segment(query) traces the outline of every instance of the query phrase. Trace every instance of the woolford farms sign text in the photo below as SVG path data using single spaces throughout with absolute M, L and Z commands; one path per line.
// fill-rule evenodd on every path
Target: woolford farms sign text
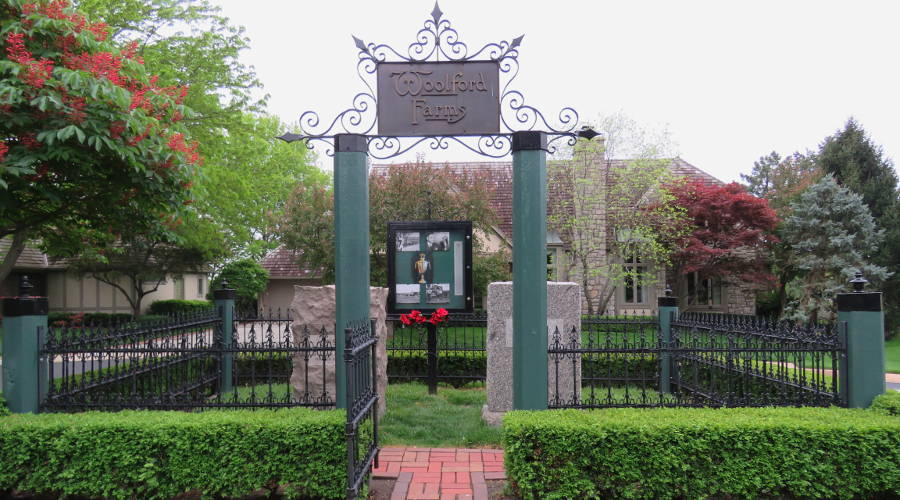
M 378 113 L 378 133 L 383 136 L 419 136 L 442 135 L 499 134 L 500 114 L 499 89 L 499 67 L 496 62 L 484 61 L 465 62 L 380 63 L 377 70 Z

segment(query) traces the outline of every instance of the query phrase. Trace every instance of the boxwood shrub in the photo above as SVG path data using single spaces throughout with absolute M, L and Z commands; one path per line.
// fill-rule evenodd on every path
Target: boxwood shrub
M 213 307 L 212 302 L 203 300 L 191 300 L 172 299 L 168 300 L 159 300 L 152 302 L 149 309 L 149 313 L 153 315 L 166 315 L 207 310 Z
M 900 392 L 896 391 L 889 391 L 886 393 L 878 396 L 874 399 L 870 408 L 878 412 L 895 416 L 900 416 Z
M 900 493 L 900 419 L 870 411 L 828 408 L 660 409 L 612 409 L 596 411 L 563 410 L 548 412 L 509 412 L 504 419 L 503 437 L 506 469 L 511 483 L 524 498 L 556 499 L 571 498 L 868 498 L 881 495 L 892 498 Z
M 10 414 L 10 412 L 7 406 L 6 405 L 5 399 L 0 394 L 0 417 L 5 416 Z
M 283 486 L 288 498 L 343 498 L 346 486 L 345 412 L 298 408 L 288 410 L 214 411 L 192 414 L 180 412 L 139 412 L 26 415 L 13 415 L 0 419 L 0 497 L 15 491 L 36 494 L 44 493 L 99 498 L 125 498 L 168 499 L 187 492 L 199 492 L 205 497 L 241 497 L 258 490 Z

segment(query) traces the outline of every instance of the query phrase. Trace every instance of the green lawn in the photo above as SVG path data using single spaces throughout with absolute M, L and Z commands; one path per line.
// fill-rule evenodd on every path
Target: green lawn
M 900 373 L 900 335 L 897 335 L 893 338 L 885 343 L 885 353 L 886 371 L 890 373 Z
M 485 389 L 454 389 L 443 385 L 439 387 L 437 395 L 428 395 L 426 386 L 422 384 L 389 384 L 387 391 L 387 413 L 379 423 L 380 439 L 382 445 L 402 445 L 426 447 L 500 447 L 500 429 L 487 426 L 481 419 L 481 410 L 486 401 Z

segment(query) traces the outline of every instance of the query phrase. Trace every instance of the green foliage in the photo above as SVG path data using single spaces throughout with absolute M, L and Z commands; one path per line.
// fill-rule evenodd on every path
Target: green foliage
M 469 377 L 486 376 L 486 352 L 474 352 L 466 353 L 450 351 L 441 351 L 439 355 L 439 362 L 438 375 L 444 377 Z M 407 373 L 421 375 L 428 374 L 427 353 L 422 351 L 413 351 L 404 354 L 391 353 L 388 357 L 388 368 L 391 375 L 391 382 L 424 381 L 420 378 L 414 379 L 402 376 Z M 454 387 L 461 387 L 473 382 L 473 379 L 450 379 L 443 381 Z
M 84 325 L 109 326 L 132 321 L 133 315 L 126 313 L 82 313 L 54 312 L 48 314 L 48 324 L 52 326 L 77 326 Z
M 900 416 L 900 392 L 892 390 L 876 397 L 873 401 L 870 407 L 872 410 L 889 415 L 896 416 Z
M 739 409 L 611 409 L 596 411 L 509 412 L 504 419 L 503 438 L 507 476 L 523 498 L 559 499 L 570 498 L 858 498 L 900 494 L 900 420 L 868 411 L 833 408 L 743 408 Z
M 476 254 L 473 258 L 473 268 L 472 273 L 474 296 L 474 303 L 476 308 L 486 308 L 487 286 L 491 283 L 496 282 L 511 281 L 512 277 L 509 264 L 512 260 L 510 253 L 504 250 L 491 253 Z
M 101 25 L 92 24 L 71 7 L 57 12 L 45 0 L 29 11 L 19 0 L 3 0 L 0 4 L 0 91 L 0 149 L 7 154 L 0 156 L 0 237 L 13 236 L 12 244 L 0 268 L 0 280 L 6 276 L 17 254 L 28 240 L 40 240 L 42 249 L 53 255 L 70 257 L 98 239 L 123 230 L 166 230 L 184 211 L 190 197 L 190 181 L 198 171 L 199 158 L 187 139 L 182 118 L 190 118 L 194 112 L 181 102 L 179 87 L 161 87 L 133 49 L 105 39 L 107 31 Z M 20 44 L 14 41 L 16 36 L 23 36 Z
M 385 445 L 400 445 L 430 447 L 467 447 L 496 446 L 500 443 L 500 430 L 486 425 L 481 418 L 481 409 L 486 402 L 485 389 L 456 389 L 440 386 L 436 395 L 427 395 L 427 387 L 422 384 L 398 384 L 390 383 L 387 389 L 387 413 L 379 423 L 380 441 Z
M 890 336 L 900 330 L 900 191 L 897 174 L 892 161 L 884 156 L 882 148 L 874 143 L 862 127 L 851 117 L 842 129 L 826 139 L 820 146 L 818 161 L 824 171 L 831 174 L 840 185 L 860 195 L 880 228 L 885 231 L 884 239 L 879 246 L 878 251 L 870 256 L 873 262 L 886 268 L 892 275 L 879 284 L 883 292 L 887 327 Z
M 9 410 L 6 405 L 5 399 L 0 394 L 0 417 L 6 416 L 11 414 Z
M 605 311 L 617 288 L 628 282 L 647 287 L 656 283 L 658 269 L 647 265 L 625 267 L 621 264 L 638 256 L 642 262 L 663 266 L 668 265 L 674 249 L 671 244 L 683 235 L 687 226 L 684 210 L 671 202 L 673 197 L 663 185 L 674 179 L 670 167 L 671 160 L 659 158 L 660 148 L 640 142 L 645 139 L 641 133 L 634 156 L 627 160 L 612 160 L 608 142 L 581 140 L 577 143 L 570 160 L 548 163 L 548 228 L 557 232 L 565 245 L 571 275 L 581 283 L 590 315 Z M 602 209 L 608 231 L 597 231 L 597 214 Z M 620 118 L 618 122 L 608 123 L 607 127 L 634 127 L 634 123 Z
M 269 274 L 259 263 L 252 259 L 242 259 L 226 264 L 211 283 L 209 294 L 221 288 L 223 280 L 227 280 L 229 288 L 235 289 L 237 308 L 243 310 L 255 309 L 260 294 L 267 288 Z
M 168 300 L 159 300 L 152 302 L 149 308 L 149 313 L 153 315 L 158 315 L 162 316 L 199 311 L 209 310 L 212 306 L 211 301 L 197 300 L 191 300 L 172 299 Z
M 849 281 L 858 269 L 869 279 L 884 279 L 888 274 L 885 268 L 872 263 L 871 256 L 876 253 L 885 233 L 878 228 L 862 197 L 837 184 L 832 175 L 828 175 L 802 193 L 791 206 L 791 215 L 785 219 L 779 232 L 784 244 L 789 245 L 792 251 L 788 259 L 789 265 L 797 270 L 797 277 L 788 288 L 789 299 L 786 316 L 792 319 L 816 322 L 822 312 L 834 316 L 833 299 L 836 293 L 847 290 Z
M 345 414 L 341 411 L 318 411 L 302 408 L 286 410 L 215 411 L 193 414 L 178 412 L 138 412 L 29 415 L 17 415 L 0 419 L 0 491 L 17 490 L 32 493 L 56 493 L 97 498 L 127 499 L 131 498 L 168 499 L 196 489 L 206 497 L 242 497 L 260 489 L 273 490 L 281 484 L 289 498 L 343 498 L 346 486 L 346 461 Z
M 893 338 L 885 341 L 885 367 L 887 372 L 892 373 L 900 373 L 900 336 L 896 336 Z
M 224 153 L 208 160 L 204 176 L 198 183 L 198 208 L 211 217 L 225 236 L 226 244 L 233 255 L 259 259 L 279 244 L 276 225 L 284 215 L 284 207 L 293 190 L 298 186 L 326 186 L 331 183 L 328 175 L 315 166 L 313 154 L 308 148 L 274 139 L 287 131 L 287 127 L 276 117 L 245 114 L 235 118 L 240 122 L 230 126 L 230 133 L 217 145 Z

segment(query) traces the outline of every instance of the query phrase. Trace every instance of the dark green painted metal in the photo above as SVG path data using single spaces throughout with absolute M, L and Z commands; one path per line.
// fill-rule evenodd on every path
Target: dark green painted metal
M 671 326 L 672 321 L 678 316 L 678 307 L 666 306 L 659 305 L 658 317 L 660 332 L 661 347 L 660 362 L 660 393 L 671 393 L 672 358 L 669 349 L 672 343 Z
M 233 392 L 233 376 L 234 354 L 228 351 L 232 347 L 234 335 L 234 308 L 235 302 L 234 298 L 215 299 L 215 306 L 219 312 L 222 322 L 222 347 L 226 350 L 222 356 L 222 366 L 220 376 L 219 389 L 222 394 Z
M 369 286 L 369 223 L 367 157 L 366 152 L 352 151 L 339 151 L 334 154 L 335 258 L 336 314 L 335 340 L 336 344 L 335 382 L 336 407 L 347 408 L 346 377 L 344 358 L 345 329 L 350 321 L 368 320 L 369 314 L 370 291 Z M 339 142 L 352 145 L 352 137 L 344 135 Z
M 3 359 L 3 381 L 2 388 L 9 410 L 14 413 L 38 413 L 40 404 L 39 379 L 39 328 L 47 329 L 47 315 L 24 315 L 22 316 L 8 316 L 4 318 L 2 351 Z
M 547 181 L 546 172 L 546 152 L 539 149 L 513 151 L 513 376 L 513 408 L 529 410 L 547 409 L 548 397 L 546 230 Z
M 848 406 L 852 408 L 867 408 L 875 397 L 885 392 L 885 374 L 884 323 L 883 311 L 859 310 L 838 310 L 838 321 L 847 322 L 847 396 Z

